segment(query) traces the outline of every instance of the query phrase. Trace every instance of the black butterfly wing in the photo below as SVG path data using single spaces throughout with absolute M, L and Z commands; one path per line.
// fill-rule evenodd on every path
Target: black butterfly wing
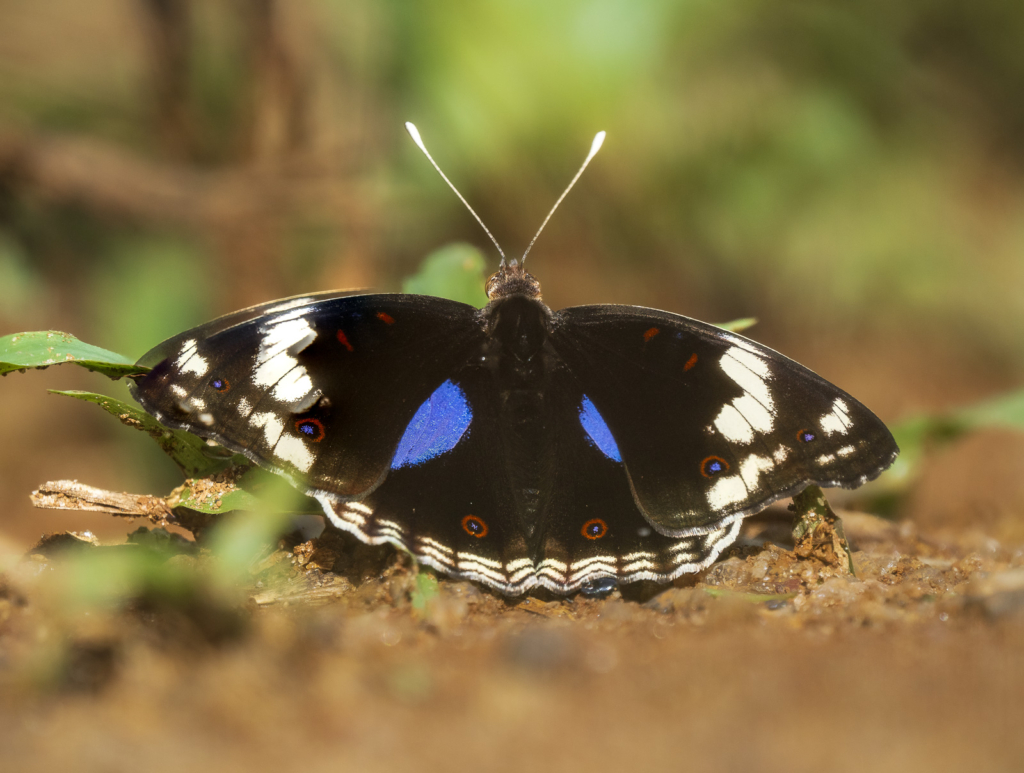
M 740 523 L 727 524 L 702 534 L 679 538 L 665 537 L 651 528 L 633 500 L 625 467 L 608 444 L 608 432 L 570 370 L 556 364 L 527 412 L 515 410 L 516 399 L 503 392 L 495 372 L 471 358 L 445 383 L 450 399 L 438 400 L 433 410 L 418 411 L 411 425 L 424 437 L 449 436 L 453 417 L 468 415 L 468 425 L 453 446 L 445 442 L 441 453 L 396 454 L 397 465 L 379 487 L 359 502 L 344 502 L 325 494 L 319 498 L 334 524 L 371 543 L 391 543 L 406 549 L 423 562 L 450 575 L 478 581 L 507 594 L 518 594 L 539 586 L 563 594 L 610 579 L 623 584 L 643 579 L 665 581 L 711 564 L 735 538 Z
M 132 386 L 133 396 L 162 423 L 197 433 L 287 476 L 306 493 L 327 492 L 344 499 L 360 497 L 378 485 L 388 473 L 396 448 L 415 412 L 479 343 L 483 334 L 476 309 L 468 305 L 432 297 L 396 294 L 298 299 L 242 311 L 166 341 L 139 362 L 154 365 L 151 371 Z
M 635 501 L 650 524 L 663 534 L 677 536 L 707 532 L 756 511 L 809 485 L 855 487 L 881 474 L 894 460 L 899 451 L 888 429 L 873 413 L 843 391 L 783 355 L 743 337 L 685 317 L 651 309 L 625 306 L 584 306 L 561 310 L 554 315 L 552 343 L 608 426 L 621 454 Z
M 565 594 L 610 578 L 622 584 L 643 580 L 664 582 L 711 565 L 736 538 L 741 523 L 728 523 L 696 535 L 666 536 L 653 529 L 633 498 L 627 469 L 610 428 L 574 370 L 563 365 L 554 371 L 545 404 L 547 435 L 546 479 L 551 483 L 544 496 L 539 532 L 534 541 L 538 548 L 538 584 Z
M 371 544 L 391 543 L 410 552 L 420 561 L 452 576 L 479 581 L 511 594 L 533 575 L 529 547 L 520 521 L 506 457 L 501 446 L 502 436 L 496 393 L 486 370 L 473 366 L 471 357 L 463 368 L 455 368 L 441 389 L 441 395 L 426 402 L 410 422 L 388 475 L 381 485 L 360 501 L 344 502 L 328 494 L 318 497 L 332 523 Z M 463 428 L 462 433 L 452 433 L 451 426 Z M 447 438 L 443 443 L 432 442 L 436 437 Z M 424 440 L 406 441 L 412 435 Z

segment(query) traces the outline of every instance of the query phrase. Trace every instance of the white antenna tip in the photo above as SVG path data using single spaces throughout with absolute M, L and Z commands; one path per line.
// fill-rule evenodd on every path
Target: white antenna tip
M 423 152 L 426 153 L 426 149 L 419 132 L 416 126 L 411 122 L 406 122 L 405 126 L 412 139 Z
M 600 131 L 595 136 L 588 156 L 588 160 L 594 156 L 600 149 L 605 139 L 606 135 L 606 131 Z

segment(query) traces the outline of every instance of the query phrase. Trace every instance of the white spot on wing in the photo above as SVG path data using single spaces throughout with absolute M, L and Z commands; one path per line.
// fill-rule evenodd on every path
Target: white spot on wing
M 305 318 L 300 316 L 295 318 L 278 319 L 264 330 L 253 376 L 253 384 L 266 388 L 275 387 L 274 397 L 283 402 L 296 402 L 306 396 L 312 387 L 308 375 L 294 356 L 309 345 L 317 335 Z
M 729 475 L 717 481 L 709 490 L 707 494 L 707 500 L 713 509 L 720 511 L 726 509 L 731 505 L 742 501 L 747 497 L 748 492 L 742 478 L 738 475 Z
M 264 428 L 265 442 L 268 447 L 272 449 L 275 447 L 282 434 L 284 426 L 282 420 L 274 414 L 270 412 L 261 412 L 252 416 L 251 422 L 252 426 Z
M 751 425 L 732 403 L 723 406 L 714 422 L 714 426 L 723 437 L 730 442 L 748 444 L 754 440 L 754 434 Z
M 313 389 L 311 381 L 305 369 L 298 366 L 292 369 L 278 381 L 272 392 L 274 398 L 287 403 L 297 403 L 307 396 Z
M 761 472 L 772 469 L 775 465 L 773 459 L 764 456 L 750 455 L 741 462 L 737 473 L 721 478 L 708 491 L 706 497 L 712 508 L 719 511 L 728 509 L 732 505 L 743 502 L 758 485 Z
M 823 416 L 820 422 L 821 427 L 826 435 L 838 434 L 845 434 L 852 426 L 852 421 L 849 416 L 847 403 L 840 399 L 835 399 L 831 412 Z
M 756 433 L 768 433 L 774 428 L 774 404 L 768 383 L 771 374 L 767 362 L 746 348 L 732 347 L 723 354 L 720 360 L 721 369 L 745 392 L 722 408 L 714 423 L 714 427 L 727 441 L 748 444 L 754 441 Z
M 740 474 L 748 490 L 752 490 L 757 488 L 761 472 L 771 470 L 775 465 L 773 460 L 764 456 L 750 455 L 740 464 Z
M 733 400 L 733 404 L 755 431 L 763 433 L 771 432 L 774 424 L 774 416 L 765 406 L 774 407 L 770 397 L 763 399 L 756 399 L 749 393 Z
M 197 342 L 194 338 L 186 341 L 178 357 L 175 361 L 175 366 L 182 372 L 201 376 L 207 373 L 209 369 L 209 365 L 206 359 L 197 354 Z
M 726 351 L 720 361 L 720 365 L 724 372 L 748 394 L 753 396 L 769 408 L 773 406 L 767 382 L 770 372 L 766 364 L 762 359 L 747 351 L 733 347 Z
M 282 460 L 290 463 L 303 472 L 308 472 L 314 461 L 314 456 L 308 448 L 302 438 L 291 435 L 282 435 L 273 448 L 274 455 Z

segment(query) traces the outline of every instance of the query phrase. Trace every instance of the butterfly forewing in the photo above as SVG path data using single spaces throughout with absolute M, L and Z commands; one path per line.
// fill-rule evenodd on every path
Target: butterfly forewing
M 242 453 L 262 465 L 286 473 L 306 492 L 326 491 L 343 498 L 358 497 L 373 489 L 386 475 L 398 444 L 418 408 L 477 345 L 482 334 L 474 307 L 437 298 L 406 295 L 364 295 L 286 304 L 233 325 L 205 326 L 157 347 L 157 354 L 142 361 L 163 357 L 132 391 L 143 406 L 167 425 L 185 428 Z
M 203 341 L 223 331 L 260 317 L 268 317 L 301 307 L 314 308 L 316 304 L 343 297 L 366 294 L 360 291 L 325 291 L 279 299 L 238 310 L 217 318 L 165 340 L 149 351 L 139 360 L 138 364 L 147 367 L 153 367 L 169 357 L 179 357 L 183 344 L 189 340 Z
M 853 487 L 873 478 L 890 465 L 898 451 L 890 433 L 876 416 L 846 393 L 795 362 L 751 340 L 678 315 L 643 308 L 623 306 L 588 306 L 565 309 L 554 315 L 552 343 L 602 415 L 621 453 L 635 500 L 651 525 L 668 536 L 710 531 L 809 485 Z

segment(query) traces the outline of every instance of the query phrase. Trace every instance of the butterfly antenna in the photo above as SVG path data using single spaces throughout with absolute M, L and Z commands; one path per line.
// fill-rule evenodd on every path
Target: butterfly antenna
M 606 131 L 600 131 L 594 138 L 591 148 L 584 162 L 565 190 L 557 200 L 545 218 L 523 255 L 520 263 L 524 263 L 527 255 L 530 251 L 539 236 L 556 210 L 572 188 L 579 179 L 590 162 L 600 149 L 606 136 Z
M 482 220 L 436 163 L 425 146 L 416 126 L 410 122 L 406 122 L 405 127 L 415 143 L 424 154 L 439 174 L 449 186 L 455 194 L 480 225 L 495 246 L 502 258 L 502 263 L 505 263 L 505 255 L 497 241 Z

